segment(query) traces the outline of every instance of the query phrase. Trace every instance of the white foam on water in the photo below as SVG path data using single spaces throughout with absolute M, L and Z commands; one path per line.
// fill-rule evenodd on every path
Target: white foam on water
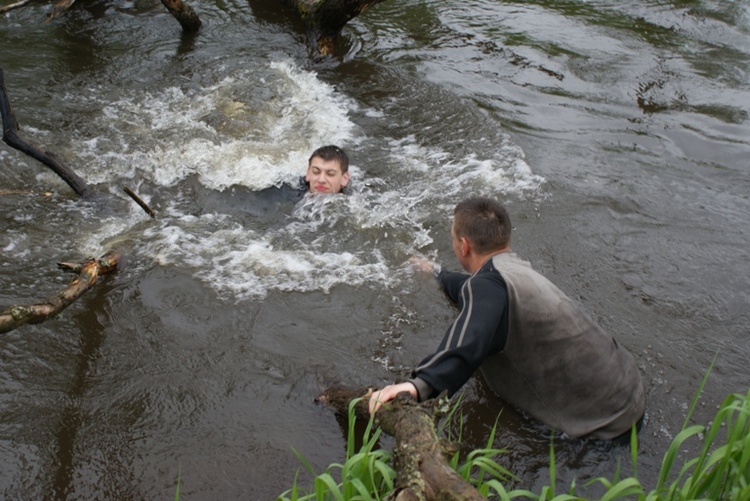
M 462 158 L 454 158 L 450 153 L 439 148 L 423 146 L 417 143 L 414 135 L 401 139 L 390 140 L 390 150 L 398 165 L 409 171 L 407 175 L 402 176 L 406 183 L 405 189 L 418 199 L 428 195 L 431 199 L 449 201 L 455 203 L 456 198 L 474 194 L 490 196 L 509 195 L 524 197 L 537 195 L 545 182 L 544 178 L 533 173 L 525 160 L 525 155 L 521 149 L 508 143 L 499 145 L 489 158 L 480 158 L 474 152 Z
M 320 227 L 320 222 L 300 223 L 274 231 L 262 233 L 232 221 L 227 217 L 209 214 L 196 217 L 187 216 L 166 222 L 145 232 L 147 241 L 146 250 L 160 264 L 174 264 L 188 266 L 196 270 L 196 276 L 217 289 L 228 299 L 239 300 L 266 296 L 269 289 L 289 291 L 328 291 L 336 284 L 362 285 L 376 279 L 382 283 L 388 280 L 387 266 L 372 252 L 326 251 L 325 240 L 333 238 L 329 235 L 322 239 L 307 240 L 305 233 L 315 234 Z
M 199 91 L 170 87 L 153 94 L 126 97 L 106 105 L 97 123 L 105 138 L 83 140 L 77 145 L 93 168 L 87 177 L 95 182 L 109 182 L 116 173 L 130 177 L 145 178 L 163 186 L 171 186 L 195 174 L 204 186 L 218 190 L 237 185 L 258 189 L 280 184 L 304 173 L 309 155 L 314 149 L 325 144 L 347 144 L 356 141 L 356 126 L 347 116 L 356 106 L 354 102 L 317 78 L 315 73 L 302 70 L 289 61 L 271 63 L 259 79 L 256 73 L 225 78 L 215 85 Z M 251 90 L 263 88 L 263 94 L 257 97 Z M 106 142 L 106 149 L 98 146 Z
M 22 233 L 17 231 L 6 233 L 4 240 L 0 240 L 3 244 L 0 248 L 4 257 L 19 260 L 23 259 L 30 255 L 30 251 L 28 243 L 28 235 Z M 5 266 L 11 266 L 4 259 L 0 265 Z

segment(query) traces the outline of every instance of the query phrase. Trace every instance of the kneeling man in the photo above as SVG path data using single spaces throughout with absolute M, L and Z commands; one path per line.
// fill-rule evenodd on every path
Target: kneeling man
M 510 249 L 511 222 L 505 208 L 495 200 L 481 197 L 472 197 L 456 205 L 452 230 L 453 249 L 461 265 L 470 274 L 442 272 L 437 276 L 447 295 L 459 305 L 460 313 L 445 335 L 436 352 L 424 359 L 413 372 L 411 380 L 375 391 L 369 400 L 370 412 L 376 412 L 380 406 L 402 392 L 408 392 L 420 401 L 436 396 L 444 390 L 454 394 L 479 368 L 494 392 L 505 401 L 548 425 L 573 437 L 603 439 L 610 439 L 628 436 L 632 425 L 641 426 L 645 407 L 644 391 L 639 371 L 633 356 L 612 336 L 602 330 L 566 295 Z

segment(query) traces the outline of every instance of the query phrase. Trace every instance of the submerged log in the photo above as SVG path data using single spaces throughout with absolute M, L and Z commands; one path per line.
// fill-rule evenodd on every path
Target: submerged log
M 58 314 L 94 286 L 101 275 L 109 273 L 115 270 L 120 261 L 121 257 L 117 251 L 111 251 L 97 259 L 91 258 L 81 263 L 58 263 L 58 267 L 73 272 L 78 275 L 66 288 L 41 303 L 29 305 L 21 305 L 13 306 L 0 313 L 0 333 L 6 333 L 28 323 L 33 324 L 42 322 L 53 316 Z
M 334 41 L 344 27 L 349 21 L 363 12 L 370 7 L 385 0 L 279 0 L 283 3 L 294 8 L 302 19 L 305 25 L 307 41 L 308 56 L 316 60 L 322 56 L 329 56 L 333 54 Z
M 392 401 L 384 404 L 375 415 L 375 422 L 386 433 L 394 437 L 396 441 L 394 451 L 394 466 L 397 472 L 394 490 L 388 498 L 402 501 L 411 500 L 471 501 L 484 499 L 473 486 L 459 476 L 449 464 L 445 451 L 451 450 L 448 445 L 437 436 L 436 421 L 447 412 L 448 399 L 445 395 L 419 405 L 408 393 L 402 393 Z M 340 414 L 347 414 L 350 401 L 365 396 L 355 406 L 356 416 L 369 420 L 368 399 L 372 392 L 372 389 L 355 389 L 334 387 L 326 390 L 317 400 L 332 407 Z

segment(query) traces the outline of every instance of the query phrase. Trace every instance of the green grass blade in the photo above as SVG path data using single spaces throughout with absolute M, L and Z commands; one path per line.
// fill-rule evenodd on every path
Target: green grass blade
M 337 501 L 345 501 L 345 498 L 339 488 L 339 486 L 330 474 L 322 474 L 315 478 L 316 498 L 322 500 L 331 497 Z
M 307 469 L 311 474 L 312 476 L 316 476 L 316 474 L 312 466 L 301 453 L 300 453 L 293 447 L 292 446 L 292 450 L 297 457 L 300 461 Z
M 550 482 L 551 496 L 554 497 L 556 481 L 556 463 L 554 447 L 554 433 L 551 433 L 550 440 L 550 462 L 549 466 L 550 478 Z
M 662 493 L 669 477 L 680 449 L 685 440 L 704 431 L 704 427 L 699 425 L 695 425 L 682 430 L 673 440 L 669 448 L 664 457 L 656 489 L 656 493 Z
M 718 356 L 719 351 L 718 348 L 708 369 L 705 373 L 702 379 L 698 389 L 689 409 L 682 426 L 683 431 L 686 428 L 691 418 L 698 401 L 699 397 L 702 392 L 708 378 L 712 370 Z
M 175 501 L 179 501 L 180 495 L 181 474 L 181 466 L 178 462 L 178 472 L 177 483 L 174 498 Z
M 640 482 L 635 477 L 631 477 L 622 480 L 608 488 L 607 492 L 602 496 L 600 501 L 607 501 L 632 496 L 638 496 L 643 495 L 644 491 Z

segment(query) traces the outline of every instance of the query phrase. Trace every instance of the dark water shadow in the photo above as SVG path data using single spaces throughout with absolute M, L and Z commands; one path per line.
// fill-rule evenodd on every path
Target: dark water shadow
M 100 350 L 106 338 L 106 325 L 101 322 L 102 312 L 106 310 L 107 294 L 110 287 L 100 285 L 97 290 L 83 299 L 77 307 L 82 310 L 74 315 L 77 325 L 81 326 L 81 347 L 75 372 L 66 395 L 68 403 L 62 410 L 59 429 L 56 434 L 56 451 L 57 466 L 52 487 L 52 498 L 57 499 L 68 499 L 74 491 L 76 445 L 83 419 L 80 405 L 90 388 L 90 375 L 97 365 Z

